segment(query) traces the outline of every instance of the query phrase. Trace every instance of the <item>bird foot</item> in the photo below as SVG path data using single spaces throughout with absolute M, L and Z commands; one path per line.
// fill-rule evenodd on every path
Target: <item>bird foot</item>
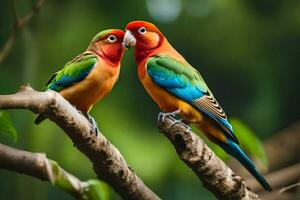
M 86 117 L 90 123 L 92 132 L 94 134 L 95 134 L 97 137 L 100 132 L 98 128 L 96 120 L 89 114 L 87 112 Z
M 178 110 L 171 112 L 160 112 L 158 115 L 158 121 L 160 121 L 160 119 L 164 122 L 166 117 L 168 116 L 174 118 L 175 120 L 175 118 L 179 113 L 180 115 L 180 111 L 178 108 Z
M 176 120 L 176 119 L 171 123 L 172 124 L 168 127 L 171 128 L 176 124 L 179 124 L 183 126 L 187 129 L 185 132 L 190 132 L 191 130 L 190 126 L 187 124 L 186 124 L 184 119 L 182 119 Z
M 180 124 L 185 127 L 187 132 L 191 131 L 191 129 L 189 125 L 185 123 L 187 122 L 187 121 L 183 119 L 176 119 L 176 117 L 179 113 L 180 115 L 180 111 L 179 109 L 173 112 L 160 112 L 158 116 L 158 122 L 161 119 L 164 123 L 165 118 L 168 117 L 168 116 L 173 118 L 174 120 L 169 127 L 170 128 L 172 128 L 174 125 L 179 123 Z
M 72 104 L 73 107 L 81 114 L 82 114 L 84 113 L 75 106 L 77 105 Z M 88 118 L 87 115 L 86 117 Z
M 77 109 L 76 105 L 72 104 L 72 105 L 79 113 L 84 115 L 90 123 L 92 132 L 94 134 L 95 134 L 97 137 L 100 132 L 98 128 L 96 120 L 88 113 L 83 113 L 81 110 Z

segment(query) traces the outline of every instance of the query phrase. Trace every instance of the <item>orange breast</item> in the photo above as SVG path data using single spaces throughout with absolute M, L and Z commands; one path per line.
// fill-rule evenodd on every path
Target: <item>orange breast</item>
M 92 107 L 96 102 L 100 100 L 106 95 L 110 92 L 118 78 L 119 74 L 120 67 L 111 67 L 109 63 L 105 62 L 105 60 L 101 59 L 92 71 L 85 79 L 78 83 L 61 91 L 60 90 L 60 94 L 78 109 L 85 113 L 89 112 Z

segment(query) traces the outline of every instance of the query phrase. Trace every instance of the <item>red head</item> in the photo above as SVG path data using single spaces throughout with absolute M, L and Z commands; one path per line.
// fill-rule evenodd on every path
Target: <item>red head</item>
M 122 44 L 125 33 L 125 32 L 119 29 L 110 29 L 108 30 L 102 31 L 97 34 L 93 39 L 90 44 L 88 48 L 88 50 L 92 51 L 96 53 L 101 57 L 108 60 L 114 64 L 118 64 L 121 60 L 125 49 Z
M 135 47 L 136 54 L 138 52 L 143 52 L 145 53 L 155 49 L 161 46 L 163 41 L 165 38 L 158 28 L 153 24 L 149 22 L 143 21 L 135 21 L 128 23 L 126 27 L 126 32 L 124 38 L 124 46 L 128 47 L 132 46 L 136 46 Z

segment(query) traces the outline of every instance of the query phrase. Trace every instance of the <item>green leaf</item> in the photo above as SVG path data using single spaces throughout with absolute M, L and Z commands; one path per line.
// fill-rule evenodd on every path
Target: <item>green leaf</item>
M 81 182 L 82 186 L 81 185 L 81 189 L 78 184 L 77 184 L 79 180 L 77 178 L 70 174 L 66 177 L 66 173 L 55 161 L 51 160 L 48 160 L 51 162 L 47 162 L 47 166 L 50 182 L 55 186 L 59 188 L 72 194 L 80 192 L 81 198 L 81 199 L 86 200 L 109 200 L 110 198 L 110 189 L 108 185 L 98 180 L 92 179 L 85 182 Z
M 48 172 L 49 174 L 49 178 L 51 183 L 55 186 L 59 188 L 67 191 L 71 191 L 71 192 L 76 190 L 76 188 L 73 184 L 73 181 L 69 179 L 68 179 L 64 176 L 64 172 L 62 168 L 57 164 L 58 163 L 50 159 L 50 166 L 47 168 L 52 170 Z
M 239 119 L 233 118 L 229 120 L 232 125 L 235 133 L 235 134 L 239 141 L 243 149 L 244 149 L 252 156 L 267 168 L 268 166 L 268 159 L 262 143 L 259 138 L 255 135 L 251 129 L 241 121 Z
M 0 111 L 0 135 L 2 135 L 13 140 L 15 143 L 17 139 L 17 133 L 15 128 L 12 123 L 11 119 L 8 113 L 4 111 Z
M 94 199 L 105 200 L 109 200 L 110 198 L 110 187 L 105 183 L 95 179 L 90 179 L 92 180 L 85 181 L 89 184 L 88 185 L 84 191 L 84 195 L 87 200 Z

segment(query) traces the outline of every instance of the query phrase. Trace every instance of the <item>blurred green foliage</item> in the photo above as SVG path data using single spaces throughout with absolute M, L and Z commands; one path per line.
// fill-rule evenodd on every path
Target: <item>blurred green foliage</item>
M 194 66 L 200 71 L 212 91 L 228 115 L 239 119 L 248 125 L 259 138 L 265 139 L 281 128 L 299 119 L 300 111 L 295 107 L 300 101 L 300 95 L 298 91 L 300 42 L 300 0 L 277 1 L 257 0 L 187 0 L 135 1 L 131 0 L 121 1 L 88 0 L 84 1 L 65 1 L 53 0 L 47 1 L 39 13 L 19 35 L 10 55 L 0 66 L 0 94 L 14 93 L 21 84 L 28 82 L 36 89 L 41 89 L 51 75 L 87 47 L 94 34 L 104 29 L 115 27 L 122 28 L 130 21 L 140 19 L 151 21 L 157 25 L 166 36 L 171 44 Z M 132 51 L 128 51 L 124 56 L 120 78 L 112 93 L 93 108 L 92 114 L 99 124 L 100 129 L 111 142 L 118 147 L 130 165 L 143 180 L 148 185 L 164 199 L 214 199 L 197 178 L 178 158 L 172 146 L 163 135 L 159 133 L 156 127 L 156 121 L 159 110 L 139 83 Z M 10 112 L 19 135 L 17 144 L 4 140 L 7 144 L 35 152 L 45 152 L 47 156 L 57 161 L 62 167 L 82 180 L 96 178 L 89 160 L 74 148 L 71 142 L 61 130 L 48 120 L 36 127 L 33 123 L 35 116 L 27 111 L 16 110 Z M 72 197 L 44 182 L 22 175 L 0 170 L 0 188 L 0 199 L 72 199 Z M 0 10 L 0 47 L 4 43 L 13 27 L 13 21 L 10 0 L 2 0 Z M 16 1 L 19 17 L 30 9 L 32 0 Z M 257 144 L 246 141 L 251 150 Z M 158 9 L 163 3 L 171 10 Z M 112 193 L 111 199 L 120 199 L 116 194 Z
M 17 132 L 14 126 L 8 113 L 4 111 L 0 111 L 0 136 L 8 138 L 15 142 L 16 142 L 17 138 Z
M 237 133 L 237 137 L 243 149 L 244 149 L 253 157 L 257 160 L 261 162 L 265 168 L 268 168 L 268 159 L 262 143 L 253 132 L 250 128 L 238 119 L 235 118 L 230 120 L 230 122 L 234 128 L 235 133 Z

